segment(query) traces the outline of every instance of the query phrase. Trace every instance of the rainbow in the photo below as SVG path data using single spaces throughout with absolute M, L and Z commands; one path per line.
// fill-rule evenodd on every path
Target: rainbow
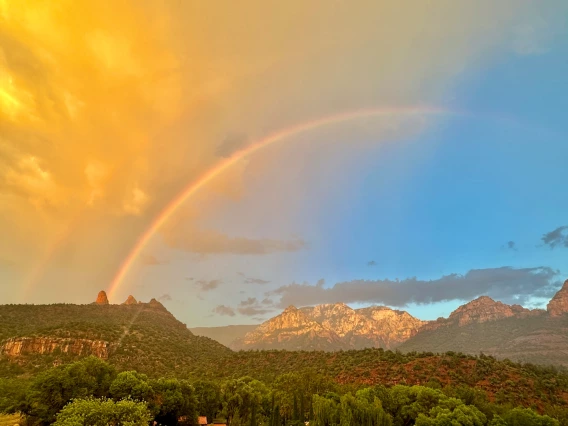
M 435 107 L 421 106 L 419 107 L 365 109 L 341 113 L 298 124 L 273 133 L 257 141 L 230 157 L 219 162 L 196 180 L 192 182 L 183 190 L 162 210 L 143 234 L 139 237 L 134 246 L 119 268 L 110 285 L 107 292 L 111 298 L 120 286 L 137 258 L 158 230 L 176 211 L 181 205 L 210 181 L 245 157 L 249 156 L 270 145 L 302 133 L 325 126 L 360 118 L 394 115 L 436 115 L 459 114 L 457 112 Z

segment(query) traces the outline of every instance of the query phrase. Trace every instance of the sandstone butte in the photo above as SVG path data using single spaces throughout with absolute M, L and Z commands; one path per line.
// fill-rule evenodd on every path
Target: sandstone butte
M 95 302 L 98 305 L 108 305 L 109 303 L 107 296 L 105 291 L 100 291 Z

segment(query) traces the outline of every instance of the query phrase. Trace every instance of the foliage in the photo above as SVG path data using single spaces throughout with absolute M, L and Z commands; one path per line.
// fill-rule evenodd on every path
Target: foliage
M 76 399 L 64 407 L 58 414 L 54 426 L 147 426 L 152 417 L 145 403 L 128 400 L 123 400 L 116 402 L 109 399 L 97 399 L 89 398 L 87 399 Z

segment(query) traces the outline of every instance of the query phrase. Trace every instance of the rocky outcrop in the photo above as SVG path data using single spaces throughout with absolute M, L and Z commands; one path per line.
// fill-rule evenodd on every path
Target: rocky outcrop
M 455 326 L 462 327 L 474 323 L 478 324 L 510 318 L 524 318 L 543 315 L 545 311 L 541 309 L 530 310 L 518 305 L 508 305 L 493 299 L 487 296 L 482 296 L 466 304 L 462 305 L 452 312 L 448 318 L 440 318 L 436 321 L 427 322 L 420 331 L 434 330 L 440 327 Z
M 108 359 L 110 344 L 106 341 L 82 339 L 41 337 L 18 337 L 5 340 L 0 349 L 1 353 L 9 357 L 16 357 L 29 354 L 52 354 L 58 352 L 71 355 L 82 356 L 94 355 L 102 359 Z
M 358 309 L 357 312 L 369 318 L 373 321 L 376 332 L 382 339 L 384 348 L 389 349 L 393 349 L 416 334 L 419 330 L 426 322 L 414 317 L 405 311 L 394 310 L 384 306 L 373 306 L 366 308 Z
M 265 322 L 252 331 L 246 334 L 243 339 L 234 343 L 233 346 L 236 349 L 277 349 L 300 350 L 328 350 L 347 349 L 347 346 L 337 334 L 312 319 L 302 311 L 292 305 L 284 310 L 281 314 Z
M 131 295 L 129 295 L 125 302 L 124 301 L 123 305 L 133 305 L 138 304 L 137 300 Z
M 95 302 L 95 304 L 100 305 L 108 305 L 109 303 L 107 296 L 105 291 L 100 291 Z
M 378 306 L 355 310 L 341 302 L 337 304 L 326 304 L 298 309 L 292 306 L 288 307 L 282 314 L 267 321 L 253 331 L 246 334 L 244 338 L 230 345 L 236 349 L 320 349 L 324 350 L 357 349 L 369 347 L 377 347 L 392 349 L 416 333 L 421 326 L 423 322 L 402 311 L 396 311 L 386 307 Z
M 462 306 L 461 306 L 450 314 L 448 320 L 453 322 L 460 326 L 463 326 L 472 323 L 480 323 L 502 319 L 517 316 L 521 316 L 530 312 L 529 310 L 517 305 L 510 306 L 500 302 L 496 301 L 486 296 L 482 296 Z
M 351 348 L 380 347 L 387 349 L 392 349 L 416 333 L 423 323 L 406 312 L 398 311 L 382 306 L 374 306 L 355 310 L 342 303 L 336 304 L 324 304 L 300 309 L 311 318 L 325 327 L 333 331 L 345 341 Z
M 558 317 L 562 316 L 568 312 L 568 280 L 566 280 L 563 285 L 563 286 L 550 301 L 547 306 L 547 310 L 550 316 L 554 317 Z

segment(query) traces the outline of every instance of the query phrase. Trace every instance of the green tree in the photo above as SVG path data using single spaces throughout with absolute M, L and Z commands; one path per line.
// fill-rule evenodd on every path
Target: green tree
M 532 410 L 527 408 L 515 408 L 508 412 L 504 417 L 508 425 L 513 426 L 560 426 L 560 424 L 557 420 L 550 417 L 546 415 L 542 416 L 538 414 Z
M 87 399 L 76 399 L 67 405 L 57 414 L 54 426 L 147 426 L 152 417 L 145 402 L 137 402 L 130 400 L 123 400 L 116 402 L 109 399 L 99 399 L 89 398 Z
M 198 415 L 206 415 L 209 421 L 216 417 L 218 413 L 222 410 L 221 393 L 219 385 L 210 381 L 200 380 L 193 383 L 197 400 L 197 409 Z
M 454 398 L 450 398 L 439 405 L 431 409 L 428 415 L 423 414 L 419 414 L 416 420 L 416 426 L 439 426 L 454 425 L 477 426 L 483 426 L 487 423 L 487 419 L 485 415 L 475 407 L 466 405 L 460 400 Z
M 116 376 L 116 371 L 107 363 L 95 357 L 91 356 L 81 361 L 64 366 L 53 368 L 40 374 L 34 379 L 26 396 L 26 401 L 21 407 L 21 411 L 29 417 L 37 418 L 41 424 L 50 424 L 55 420 L 55 416 L 70 400 L 78 398 L 85 398 L 91 396 L 98 398 L 107 396 L 112 382 Z
M 109 390 L 110 396 L 116 400 L 127 399 L 129 398 L 138 401 L 145 401 L 147 402 L 152 401 L 154 392 L 149 383 L 148 377 L 135 371 L 126 371 L 118 374 L 114 381 L 112 383 Z
M 152 388 L 154 392 L 154 398 L 152 406 L 156 407 L 154 412 L 156 421 L 163 425 L 178 425 L 178 418 L 185 418 L 185 422 L 192 424 L 196 423 L 197 419 L 197 402 L 193 386 L 189 382 L 181 380 L 161 378 L 150 382 Z

